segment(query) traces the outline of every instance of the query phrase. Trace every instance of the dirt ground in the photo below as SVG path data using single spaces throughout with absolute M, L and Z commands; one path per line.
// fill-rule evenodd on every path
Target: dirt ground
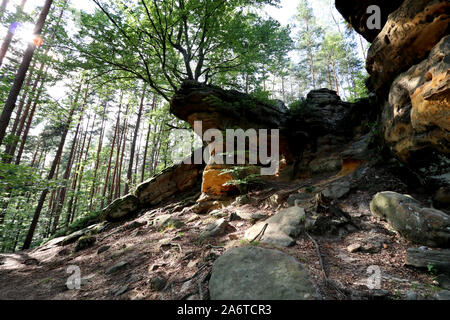
M 173 212 L 167 208 L 158 208 L 142 214 L 135 220 L 148 224 L 133 230 L 126 229 L 133 221 L 114 225 L 107 231 L 97 235 L 96 243 L 88 249 L 78 252 L 73 251 L 75 244 L 64 246 L 45 246 L 29 251 L 0 255 L 0 299 L 75 299 L 79 300 L 128 299 L 135 300 L 148 299 L 153 300 L 208 299 L 208 281 L 214 260 L 230 248 L 248 244 L 243 239 L 244 232 L 253 224 L 251 220 L 231 221 L 225 235 L 202 242 L 197 240 L 201 231 L 214 220 L 210 215 L 196 215 L 187 208 L 172 214 L 186 223 L 182 229 L 169 228 L 159 232 L 149 224 L 156 216 Z M 356 185 L 347 197 L 339 201 L 338 206 L 351 216 L 356 229 L 351 232 L 335 236 L 313 236 L 318 248 L 306 234 L 299 238 L 295 246 L 281 250 L 293 256 L 308 268 L 312 278 L 324 299 L 403 299 L 407 293 L 413 291 L 423 298 L 431 297 L 436 289 L 433 282 L 433 277 L 425 272 L 409 269 L 404 266 L 406 249 L 413 246 L 390 229 L 387 224 L 374 218 L 370 212 L 369 203 L 375 193 L 388 190 L 407 193 L 406 186 L 388 170 L 368 167 L 361 178 L 353 178 L 352 185 Z M 231 205 L 223 209 L 229 213 L 236 211 L 272 215 L 285 205 L 283 201 L 278 208 L 274 208 L 270 195 L 283 190 L 295 192 L 298 183 L 275 183 L 264 190 L 250 192 L 250 204 L 242 206 Z M 379 253 L 348 252 L 347 248 L 351 243 L 379 241 L 384 245 Z M 301 185 L 312 185 L 318 191 L 339 176 L 330 175 L 302 181 Z M 69 266 L 79 267 L 82 279 L 81 288 L 69 290 L 66 283 L 73 274 Z M 375 267 L 381 273 L 380 287 L 375 290 L 368 289 L 368 281 Z M 151 284 L 157 276 L 167 280 L 160 292 Z M 123 267 L 111 274 L 106 271 L 121 262 L 125 262 Z M 99 255 L 98 250 L 106 245 L 111 247 Z M 421 194 L 411 194 L 421 200 L 426 201 Z M 323 264 L 322 268 L 317 249 L 320 253 Z

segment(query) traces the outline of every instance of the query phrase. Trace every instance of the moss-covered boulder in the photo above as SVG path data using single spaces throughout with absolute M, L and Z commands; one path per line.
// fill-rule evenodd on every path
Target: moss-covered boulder
M 95 244 L 96 240 L 96 237 L 92 236 L 84 236 L 80 238 L 78 240 L 74 250 L 76 252 L 84 250 L 91 247 Z
M 407 239 L 414 243 L 435 247 L 450 247 L 450 215 L 435 209 L 424 207 L 416 200 L 408 195 L 404 195 L 393 192 L 382 192 L 375 195 L 370 204 L 371 213 L 376 216 L 387 221 L 391 227 Z
M 131 194 L 130 194 L 118 199 L 113 202 L 106 208 L 102 212 L 102 220 L 113 222 L 122 221 L 128 218 L 134 214 L 139 210 L 140 205 L 139 201 L 137 197 Z

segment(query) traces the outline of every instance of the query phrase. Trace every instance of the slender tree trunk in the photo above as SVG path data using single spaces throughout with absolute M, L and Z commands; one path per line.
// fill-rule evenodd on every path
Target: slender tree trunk
M 73 206 L 75 197 L 75 193 L 78 183 L 78 176 L 79 176 L 82 164 L 83 154 L 87 137 L 89 128 L 90 120 L 90 116 L 89 116 L 85 132 L 83 135 L 82 143 L 80 148 L 79 149 L 78 154 L 78 158 L 76 162 L 75 171 L 73 174 L 72 180 L 72 184 L 71 189 L 72 193 L 68 204 L 65 225 L 67 228 L 71 220 L 71 218 L 73 214 Z
M 145 173 L 147 158 L 149 141 L 152 127 L 150 120 L 149 123 L 146 140 L 145 147 L 143 162 L 141 176 L 141 182 L 143 182 L 145 178 Z M 155 94 L 154 96 L 153 94 L 152 105 L 152 111 L 154 111 L 156 104 Z
M 339 88 L 338 79 L 335 66 L 335 64 L 333 61 L 332 65 L 334 80 L 336 88 L 337 95 L 340 95 Z
M 3 62 L 4 59 L 8 51 L 9 47 L 11 43 L 16 30 L 18 26 L 17 19 L 13 19 L 17 21 L 15 21 L 10 25 L 9 29 L 0 49 L 0 66 L 2 66 Z M 22 0 L 21 4 L 17 8 L 15 16 L 16 18 L 20 18 L 19 17 L 23 11 L 26 3 L 26 0 Z M 2 15 L 4 10 L 2 6 Z M 5 3 L 5 7 L 6 9 L 6 5 Z
M 21 132 L 17 132 L 17 128 L 21 120 L 24 105 L 29 93 L 28 94 L 28 90 L 24 90 L 22 95 L 13 125 L 10 134 L 14 136 L 14 140 L 13 144 L 8 144 L 6 147 L 5 153 L 10 156 L 6 158 L 5 162 L 7 161 L 11 162 L 13 157 L 14 152 L 10 150 L 12 150 L 12 145 L 16 146 Z M 25 85 L 25 89 L 30 87 L 35 69 L 36 60 L 32 65 L 28 74 L 27 79 Z
M 116 193 L 116 198 L 120 197 L 121 193 L 121 183 L 122 171 L 124 156 L 126 150 L 126 146 L 128 129 L 128 123 L 125 118 L 124 124 L 123 139 L 121 157 L 119 166 L 118 179 Z
M 36 96 L 28 118 L 24 132 L 20 142 L 20 146 L 16 157 L 15 164 L 19 165 L 21 161 L 21 159 L 24 149 L 28 136 L 31 126 L 33 119 L 37 106 L 38 103 L 43 90 L 44 84 L 44 79 L 42 79 L 41 85 L 38 91 Z M 12 150 L 14 154 L 14 152 L 15 146 Z
M 95 124 L 97 114 L 95 114 L 94 117 L 86 149 L 84 159 L 82 160 L 82 164 L 80 169 L 78 186 L 75 193 L 75 197 L 73 207 L 73 213 L 71 214 L 70 223 L 72 223 L 76 215 L 77 209 L 77 204 L 79 196 L 80 190 L 81 192 L 81 187 L 83 179 L 84 172 L 85 166 L 87 162 L 91 143 Z
M 97 177 L 100 159 L 100 156 L 102 149 L 103 140 L 105 132 L 105 121 L 107 108 L 107 104 L 105 104 L 104 110 L 102 118 L 101 131 L 98 143 L 96 161 L 95 160 L 94 170 L 94 174 L 91 187 L 90 198 L 89 210 L 92 211 L 95 188 L 97 181 Z
M 108 162 L 106 174 L 102 196 L 101 207 L 104 208 L 104 201 L 106 196 L 107 188 L 108 190 L 109 179 L 111 168 L 112 158 L 117 137 L 119 129 L 119 115 L 118 117 L 114 133 L 113 139 L 111 144 L 111 148 Z M 121 102 L 119 106 L 119 110 L 118 114 L 120 114 Z
M 142 114 L 144 102 L 146 90 L 146 86 L 144 85 L 139 108 L 135 129 L 133 136 L 133 138 L 130 153 L 130 159 L 128 168 L 127 179 L 125 185 L 125 189 L 123 193 L 128 194 L 129 191 L 131 186 L 132 181 L 133 169 L 133 163 L 135 152 L 137 139 L 139 131 L 140 123 L 142 116 Z
M 81 90 L 81 82 L 76 96 L 76 98 L 71 108 L 69 113 L 68 118 L 64 126 L 63 132 L 61 138 L 56 154 L 46 180 L 52 180 L 56 169 L 57 164 L 62 154 L 68 132 L 73 119 L 73 116 L 77 106 L 77 102 L 76 104 L 75 101 L 78 101 L 79 94 Z M 34 234 L 36 228 L 39 220 L 40 214 L 49 191 L 47 187 L 42 192 L 38 201 L 38 203 L 34 213 L 33 218 L 26 237 L 22 249 L 24 250 L 30 248 Z
M 79 135 L 84 109 L 86 105 L 89 88 L 88 85 L 85 92 L 84 100 L 81 109 L 80 114 L 80 118 L 78 122 L 75 134 L 70 151 L 69 156 L 67 163 L 66 169 L 63 176 L 64 186 L 61 188 L 57 203 L 57 205 L 51 233 L 52 235 L 55 234 L 64 205 L 65 199 L 66 197 L 68 184 L 71 174 L 75 157 L 76 148 L 79 143 L 78 135 Z
M 2 18 L 4 13 L 6 10 L 7 5 L 9 1 L 7 0 L 3 0 L 1 5 L 0 8 L 0 19 Z
M 11 88 L 0 118 L 0 145 L 3 144 L 4 139 L 7 127 L 8 127 L 11 115 L 14 110 L 17 98 L 21 90 L 28 70 L 36 48 L 36 46 L 34 43 L 30 43 L 24 54 L 21 64 L 17 73 L 13 84 Z M 46 0 L 34 29 L 33 35 L 40 36 L 47 16 L 51 6 L 54 0 Z M 31 240 L 28 239 L 31 245 Z M 33 231 L 34 234 L 34 228 Z

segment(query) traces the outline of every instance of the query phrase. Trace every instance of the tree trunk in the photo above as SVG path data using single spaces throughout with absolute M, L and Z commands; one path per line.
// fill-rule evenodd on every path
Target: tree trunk
M 79 135 L 84 109 L 86 105 L 89 88 L 88 85 L 85 92 L 84 100 L 80 112 L 80 118 L 78 122 L 75 134 L 70 151 L 69 156 L 67 163 L 66 169 L 63 176 L 64 186 L 61 188 L 57 203 L 55 215 L 51 232 L 52 235 L 55 234 L 64 205 L 65 200 L 67 191 L 67 185 L 69 181 L 71 174 L 75 157 L 76 147 L 79 142 L 78 135 Z
M 128 168 L 127 179 L 125 184 L 125 188 L 124 193 L 127 195 L 129 191 L 131 186 L 132 181 L 133 169 L 133 162 L 134 158 L 137 139 L 139 131 L 140 124 L 144 102 L 146 89 L 146 87 L 144 84 L 143 92 L 141 98 L 137 119 L 134 132 L 133 137 L 130 153 L 130 159 Z
M 20 142 L 20 146 L 16 157 L 15 164 L 18 165 L 20 164 L 22 155 L 24 150 L 25 144 L 27 140 L 29 132 L 32 122 L 37 106 L 38 103 L 43 90 L 45 78 L 45 74 L 47 73 L 48 68 L 47 66 L 47 70 L 45 72 L 44 77 L 42 80 L 40 88 L 39 88 L 33 104 L 32 108 L 28 117 L 28 120 Z M 15 146 L 12 150 L 14 154 Z
M 59 145 L 56 154 L 49 172 L 46 180 L 52 180 L 58 163 L 62 154 L 68 132 L 73 119 L 73 116 L 77 106 L 77 103 L 74 102 L 70 110 L 67 121 L 66 121 Z M 31 224 L 26 237 L 22 248 L 23 250 L 28 249 L 32 246 L 31 245 L 35 230 L 37 226 L 42 208 L 46 199 L 46 197 L 49 191 L 47 188 L 42 191 L 37 206 L 35 210 Z M 81 82 L 80 84 L 75 101 L 78 101 L 79 94 L 81 90 Z M 50 4 L 52 2 L 47 0 Z
M 147 159 L 148 150 L 148 146 L 151 132 L 152 126 L 150 121 L 149 120 L 149 125 L 147 133 L 145 148 L 144 154 L 143 161 L 141 176 L 141 182 L 143 182 L 145 178 L 145 171 Z M 156 103 L 155 96 L 156 95 L 153 95 L 152 104 L 152 111 L 154 111 Z
M 107 108 L 107 104 L 105 104 L 104 110 L 102 118 L 101 131 L 98 143 L 96 161 L 94 167 L 94 174 L 92 182 L 90 196 L 89 211 L 92 211 L 94 195 L 95 191 L 95 187 L 97 180 L 97 176 L 99 165 L 100 160 L 100 156 L 102 149 L 103 139 L 105 132 L 105 121 Z
M 6 55 L 8 50 L 11 43 L 17 27 L 18 27 L 18 25 L 17 21 L 14 21 L 10 26 L 8 30 L 7 34 L 4 40 L 0 49 L 0 66 L 4 65 L 3 64 L 3 61 Z M 23 11 L 26 3 L 26 0 L 22 0 L 22 3 L 17 8 L 16 12 L 15 17 L 18 18 Z M 3 9 L 3 3 L 2 5 L 2 11 Z M 6 5 L 5 3 L 5 7 L 6 9 Z
M 0 8 L 0 18 L 2 18 L 4 13 L 6 10 L 7 5 L 9 1 L 7 0 L 3 0 L 1 5 Z
M 104 201 L 106 196 L 106 192 L 108 188 L 109 180 L 110 173 L 111 169 L 112 158 L 117 137 L 119 129 L 119 124 L 120 124 L 118 115 L 115 128 L 113 139 L 111 144 L 111 148 L 109 158 L 104 185 L 103 191 L 102 194 L 101 207 L 104 208 Z M 121 110 L 121 105 L 120 103 L 118 114 L 119 115 Z M 121 95 L 121 99 L 122 101 L 122 97 Z
M 16 104 L 17 98 L 20 92 L 36 48 L 36 46 L 34 43 L 30 43 L 27 48 L 25 52 L 23 57 L 22 62 L 17 73 L 13 84 L 11 88 L 0 118 L 0 145 L 2 144 L 4 139 L 7 127 L 8 127 L 11 116 Z M 33 35 L 40 36 L 47 16 L 51 6 L 54 0 L 46 0 L 34 29 Z M 31 245 L 31 239 L 30 242 Z

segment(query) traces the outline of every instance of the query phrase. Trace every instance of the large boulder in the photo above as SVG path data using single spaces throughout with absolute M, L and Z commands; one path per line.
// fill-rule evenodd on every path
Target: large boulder
M 389 15 L 388 20 L 381 31 L 373 42 L 369 50 L 367 60 L 367 69 L 372 78 L 372 83 L 375 91 L 381 94 L 387 93 L 392 82 L 398 75 L 427 57 L 431 50 L 442 38 L 448 34 L 450 18 L 449 13 L 450 3 L 446 0 L 405 0 L 400 7 Z M 386 9 L 382 7 L 382 11 Z
M 123 221 L 131 216 L 136 213 L 140 206 L 139 199 L 135 196 L 131 194 L 126 195 L 125 197 L 119 198 L 114 201 L 107 207 L 101 212 L 102 219 L 111 222 Z
M 382 119 L 384 130 L 385 140 L 399 158 L 429 177 L 437 177 L 450 183 L 450 132 L 450 52 L 450 35 L 442 39 L 433 49 L 427 59 L 416 65 L 398 76 L 392 85 L 389 95 L 389 100 L 384 109 Z
M 340 12 L 347 22 L 351 24 L 354 29 L 364 37 L 367 41 L 372 42 L 380 32 L 380 29 L 368 29 L 367 19 L 372 15 L 367 13 L 368 7 L 375 4 L 381 8 L 381 27 L 385 26 L 389 14 L 395 10 L 402 4 L 403 0 L 336 0 L 335 5 L 338 11 Z
M 311 281 L 307 270 L 298 262 L 292 257 L 280 251 L 267 249 L 251 246 L 247 246 L 233 249 L 227 252 L 216 261 L 213 266 L 209 287 L 210 295 L 212 300 L 310 300 L 319 299 L 320 297 Z
M 370 204 L 370 211 L 376 216 L 387 221 L 393 229 L 400 233 L 404 237 L 414 243 L 435 247 L 450 247 L 450 215 L 438 210 L 424 207 L 416 200 L 410 196 L 387 191 L 376 194 Z
M 139 200 L 142 205 L 149 206 L 153 206 L 157 205 L 171 197 L 177 194 L 191 191 L 198 185 L 200 176 L 204 166 L 201 164 L 190 164 L 180 163 L 163 171 L 149 180 L 139 185 L 135 191 L 135 195 Z
M 260 242 L 266 243 L 283 247 L 288 247 L 295 244 L 294 238 L 298 237 L 302 230 L 303 223 L 305 220 L 306 214 L 304 209 L 300 207 L 292 207 L 282 210 L 275 215 L 265 221 L 256 224 L 245 232 L 245 238 L 251 241 L 261 233 L 267 223 L 267 226 L 264 232 L 260 238 Z

